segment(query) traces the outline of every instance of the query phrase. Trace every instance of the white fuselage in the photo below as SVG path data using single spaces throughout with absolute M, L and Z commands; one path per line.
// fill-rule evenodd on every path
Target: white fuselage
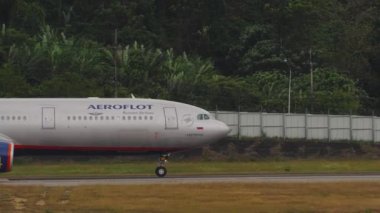
M 171 152 L 200 146 L 213 142 L 226 136 L 230 129 L 223 123 L 211 118 L 208 112 L 198 107 L 176 102 L 151 99 L 135 99 L 121 98 L 117 99 L 89 98 L 40 99 L 0 99 L 0 138 L 11 140 L 14 144 L 16 149 L 82 150 L 146 152 L 150 151 L 157 152 Z

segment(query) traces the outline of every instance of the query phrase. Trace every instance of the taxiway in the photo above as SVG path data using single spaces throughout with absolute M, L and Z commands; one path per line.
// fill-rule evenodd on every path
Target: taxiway
M 196 176 L 195 175 L 189 176 L 169 176 L 164 178 L 160 178 L 148 176 L 142 177 L 79 177 L 57 178 L 20 178 L 0 179 L 0 185 L 31 185 L 54 186 L 70 186 L 93 185 L 124 185 L 163 184 L 188 184 L 211 183 L 306 183 L 329 182 L 357 182 L 380 181 L 380 174 L 375 174 L 369 173 L 371 174 L 291 174 L 257 175 L 218 175 Z

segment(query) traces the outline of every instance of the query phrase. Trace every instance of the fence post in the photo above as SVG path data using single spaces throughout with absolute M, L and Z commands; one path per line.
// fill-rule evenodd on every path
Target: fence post
M 218 119 L 218 107 L 216 105 L 215 118 L 217 121 Z
M 350 123 L 349 121 L 350 125 L 349 128 L 350 126 L 350 140 L 352 143 L 353 137 L 353 127 L 352 129 L 353 125 L 352 113 L 351 112 L 349 117 L 350 119 Z
M 328 142 L 330 142 L 331 138 L 331 137 L 330 133 L 331 135 L 330 130 L 330 117 L 329 112 L 328 110 L 327 119 L 327 123 L 328 137 Z
M 283 125 L 283 138 L 285 141 L 286 135 L 286 128 L 285 125 L 286 127 L 285 116 L 286 116 L 284 112 L 282 115 Z
M 305 118 L 304 116 L 305 122 L 304 121 L 305 124 L 305 138 L 307 141 L 308 137 L 308 114 L 305 113 Z
M 374 111 L 372 114 L 372 135 L 373 143 L 377 142 L 376 141 L 376 137 L 375 130 L 376 132 L 375 125 L 375 120 Z
M 239 141 L 241 137 L 240 131 L 240 129 L 241 123 L 240 125 L 241 119 L 240 106 L 238 108 L 238 122 L 237 126 L 238 136 Z
M 263 137 L 264 136 L 264 132 L 263 119 L 263 114 L 264 113 L 260 112 L 260 137 Z

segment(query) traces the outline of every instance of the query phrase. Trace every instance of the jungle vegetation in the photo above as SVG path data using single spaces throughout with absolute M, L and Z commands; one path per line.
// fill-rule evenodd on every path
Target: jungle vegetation
M 241 110 L 275 112 L 286 112 L 288 104 L 289 76 L 291 71 L 291 112 L 380 114 L 380 0 L 374 0 L 164 0 L 0 0 L 0 97 L 129 97 L 131 93 L 138 97 L 159 98 L 180 101 L 213 110 Z

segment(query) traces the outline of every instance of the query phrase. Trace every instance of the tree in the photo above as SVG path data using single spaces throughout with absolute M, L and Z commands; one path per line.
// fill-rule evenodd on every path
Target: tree
M 102 89 L 98 86 L 97 82 L 91 79 L 86 79 L 82 78 L 79 74 L 70 72 L 72 73 L 67 72 L 67 73 L 60 74 L 55 76 L 51 79 L 43 81 L 38 87 L 38 90 L 35 95 L 39 97 L 99 97 L 103 96 Z
M 24 77 L 21 73 L 14 69 L 13 69 L 10 65 L 6 64 L 0 68 L 0 97 L 29 97 L 31 94 L 31 88 L 29 84 L 25 81 Z
M 257 94 L 252 91 L 251 85 L 250 85 L 240 78 L 227 77 L 220 75 L 215 75 L 210 78 L 206 80 L 207 84 L 203 85 L 207 87 L 207 94 L 202 97 L 206 101 L 207 105 L 202 105 L 208 108 L 213 109 L 216 107 L 223 110 L 258 110 L 259 102 Z
M 288 77 L 277 70 L 273 72 L 259 72 L 245 78 L 245 81 L 250 85 L 251 91 L 255 93 L 258 98 L 260 107 L 263 111 L 272 112 L 282 112 L 286 109 L 287 105 L 288 85 Z
M 356 82 L 355 82 L 345 75 L 340 73 L 334 69 L 325 68 L 321 69 L 317 69 L 314 73 L 314 108 L 316 112 L 327 113 L 327 112 L 334 113 L 352 113 L 356 112 L 360 109 L 361 105 L 360 106 L 361 97 L 366 95 L 364 91 L 358 87 Z M 292 100 L 297 106 L 301 110 L 309 108 L 310 95 L 309 90 L 310 85 L 309 82 L 309 75 L 304 75 L 294 79 L 294 95 Z
M 379 107 L 380 100 L 379 47 L 380 6 L 379 1 L 331 0 L 223 0 L 196 1 L 180 0 L 132 0 L 128 1 L 110 0 L 79 1 L 29 0 L 0 1 L 1 34 L 0 39 L 0 68 L 7 70 L 3 75 L 6 80 L 13 74 L 17 81 L 26 83 L 30 91 L 26 95 L 54 95 L 45 88 L 55 88 L 53 84 L 70 86 L 70 81 L 64 82 L 64 77 L 76 82 L 79 77 L 95 91 L 81 88 L 89 93 L 110 97 L 115 95 L 115 84 L 121 98 L 133 93 L 141 97 L 162 98 L 182 101 L 212 108 L 216 105 L 232 109 L 238 107 L 257 110 L 262 106 L 266 111 L 283 111 L 287 104 L 287 65 L 283 61 L 287 58 L 293 71 L 292 109 L 299 112 L 311 107 L 313 101 L 319 101 L 314 107 L 313 112 L 331 111 L 344 112 L 348 110 L 366 112 Z M 348 92 L 342 89 L 316 90 L 314 94 L 310 94 L 309 79 L 312 64 L 313 70 L 323 70 L 326 79 L 349 78 L 357 92 Z M 68 91 L 58 94 L 79 96 L 84 94 Z M 319 82 L 314 79 L 315 84 L 327 81 L 321 78 Z M 340 101 L 334 103 L 331 96 Z M 230 104 L 224 94 L 228 94 Z

